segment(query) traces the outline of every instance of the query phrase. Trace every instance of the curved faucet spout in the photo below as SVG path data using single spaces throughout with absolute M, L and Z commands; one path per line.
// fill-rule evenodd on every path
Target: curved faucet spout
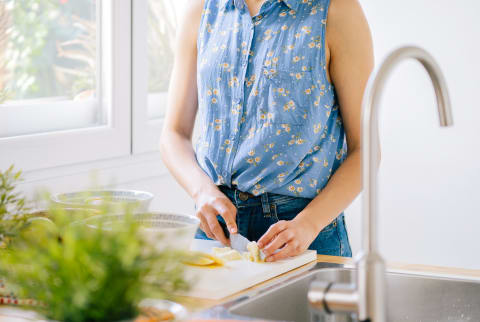
M 363 176 L 363 221 L 362 225 L 363 233 L 363 238 L 362 247 L 364 252 L 377 252 L 377 222 L 376 218 L 377 212 L 377 171 L 379 164 L 379 156 L 378 120 L 380 109 L 379 103 L 385 87 L 386 81 L 396 66 L 401 62 L 408 59 L 414 59 L 418 61 L 423 65 L 431 79 L 435 91 L 440 123 L 441 126 L 449 126 L 453 124 L 453 120 L 449 95 L 445 80 L 443 74 L 434 59 L 429 53 L 422 49 L 417 47 L 402 47 L 391 53 L 375 73 L 371 75 L 364 94 L 363 104 L 362 145 L 363 154 L 362 158 Z
M 377 216 L 377 173 L 379 162 L 378 118 L 380 107 L 379 102 L 387 79 L 396 65 L 405 59 L 416 59 L 424 66 L 432 81 L 435 90 L 439 116 L 441 126 L 448 126 L 453 124 L 449 95 L 443 75 L 434 59 L 423 49 L 416 47 L 404 47 L 392 52 L 385 60 L 376 72 L 372 74 L 366 88 L 363 101 L 362 130 L 362 170 L 363 192 L 362 227 L 362 249 L 356 261 L 357 271 L 357 283 L 356 288 L 344 284 L 323 286 L 319 284 L 312 285 L 308 295 L 311 305 L 328 313 L 332 311 L 356 311 L 359 321 L 385 322 L 387 317 L 386 308 L 385 271 L 384 262 L 378 251 Z
M 385 302 L 384 267 L 383 261 L 378 251 L 377 215 L 378 211 L 378 178 L 377 173 L 379 165 L 379 149 L 378 126 L 380 107 L 379 103 L 387 80 L 394 68 L 401 62 L 407 59 L 414 59 L 420 62 L 426 70 L 434 86 L 440 123 L 441 126 L 448 126 L 453 124 L 450 100 L 445 80 L 439 67 L 431 55 L 423 49 L 416 47 L 403 47 L 391 53 L 368 82 L 363 101 L 362 148 L 363 198 L 362 235 L 362 251 L 357 262 L 357 289 L 360 300 L 358 310 L 360 320 L 370 319 L 371 321 L 380 322 L 386 320 Z

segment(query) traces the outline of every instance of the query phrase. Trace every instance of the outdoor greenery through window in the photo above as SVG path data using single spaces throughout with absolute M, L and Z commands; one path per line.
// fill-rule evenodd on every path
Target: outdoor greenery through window
M 159 118 L 163 117 L 165 113 L 166 101 L 168 86 L 173 66 L 174 56 L 174 41 L 178 15 L 185 1 L 163 0 L 148 0 L 148 9 L 149 13 L 148 22 L 148 42 L 149 82 L 148 80 L 149 102 L 148 115 L 150 119 Z
M 97 25 L 96 21 L 97 9 L 96 0 L 1 0 L 0 5 L 0 88 L 1 95 L 0 103 L 5 103 L 35 99 L 48 100 L 84 100 L 93 98 L 97 95 L 96 91 L 97 81 Z
M 0 138 L 95 127 L 107 124 L 108 120 L 107 106 L 100 105 L 101 92 L 100 88 L 101 80 L 100 47 L 100 0 L 0 0 Z
M 15 142 L 24 142 L 27 147 L 31 140 L 39 140 L 39 145 L 49 145 L 46 140 L 59 140 L 68 136 L 68 142 L 88 151 L 101 151 L 110 157 L 124 155 L 129 152 L 134 154 L 156 151 L 167 104 L 167 94 L 174 61 L 174 48 L 178 18 L 189 0 L 0 0 L 0 145 L 21 149 Z M 92 154 L 88 158 L 100 157 L 98 153 Z M 143 81 L 133 82 L 134 77 Z M 106 150 L 103 146 L 113 147 Z

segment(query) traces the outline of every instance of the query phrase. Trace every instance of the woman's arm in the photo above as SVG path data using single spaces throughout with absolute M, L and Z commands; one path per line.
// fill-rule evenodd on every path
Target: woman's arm
M 327 56 L 329 74 L 337 93 L 342 118 L 345 130 L 348 149 L 348 156 L 342 164 L 332 176 L 323 190 L 292 221 L 281 221 L 271 227 L 259 241 L 259 246 L 264 248 L 268 260 L 274 261 L 287 257 L 296 255 L 304 251 L 316 237 L 320 231 L 334 219 L 351 203 L 361 190 L 361 168 L 360 145 L 361 109 L 363 94 L 369 77 L 374 65 L 372 40 L 369 27 L 358 0 L 332 0 L 329 9 L 327 27 Z M 273 252 L 285 245 L 277 254 Z
M 179 183 L 195 201 L 197 207 L 196 214 L 201 221 L 201 229 L 211 238 L 216 239 L 227 245 L 228 241 L 223 232 L 216 217 L 218 213 L 224 218 L 230 231 L 235 232 L 236 228 L 235 220 L 236 208 L 231 202 L 217 187 L 197 163 L 191 140 L 198 106 L 196 71 L 197 50 L 196 43 L 203 4 L 203 0 L 192 0 L 187 7 L 187 11 L 180 24 L 177 36 L 175 55 L 175 61 L 169 86 L 168 107 L 160 141 L 160 151 L 164 162 L 170 172 Z

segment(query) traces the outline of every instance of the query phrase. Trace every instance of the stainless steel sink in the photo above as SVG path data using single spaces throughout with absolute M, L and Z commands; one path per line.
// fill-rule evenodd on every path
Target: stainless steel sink
M 388 321 L 424 321 L 480 321 L 480 282 L 394 273 L 386 273 L 386 280 Z M 348 283 L 355 282 L 355 270 L 341 267 L 331 268 L 324 268 L 320 265 L 298 276 L 294 277 L 262 290 L 252 295 L 243 297 L 210 310 L 217 317 L 229 317 L 287 321 L 356 321 L 356 316 L 345 313 L 329 315 L 310 309 L 307 294 L 311 283 L 316 280 L 339 283 Z

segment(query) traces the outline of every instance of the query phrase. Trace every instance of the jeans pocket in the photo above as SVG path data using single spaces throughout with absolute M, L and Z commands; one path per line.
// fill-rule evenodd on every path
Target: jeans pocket
M 319 233 L 315 239 L 308 248 L 311 249 L 316 250 L 318 254 L 328 255 L 335 256 L 341 256 L 342 250 L 341 241 L 338 234 L 337 229 L 337 225 L 332 228 L 328 226 L 323 230 Z
M 335 218 L 332 222 L 323 228 L 320 232 L 321 233 L 325 233 L 330 232 L 337 228 L 337 218 Z
M 344 215 L 342 215 L 341 222 L 339 219 L 339 223 L 338 232 L 341 244 L 341 254 L 340 256 L 348 257 L 352 257 L 352 253 L 350 244 L 348 234 L 346 227 Z

